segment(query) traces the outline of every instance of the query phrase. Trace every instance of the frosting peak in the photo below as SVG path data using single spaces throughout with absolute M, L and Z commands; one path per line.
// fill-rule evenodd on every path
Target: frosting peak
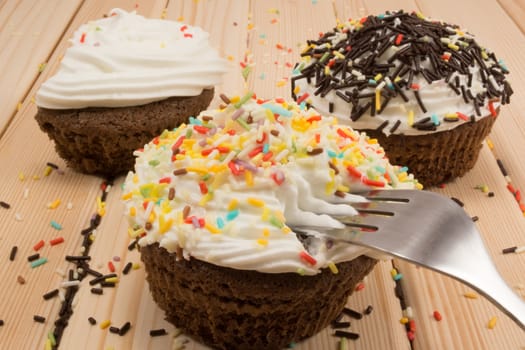
M 200 94 L 203 89 L 210 88 L 222 82 L 222 74 L 226 72 L 227 64 L 209 44 L 209 34 L 200 28 L 162 19 L 148 19 L 133 12 L 129 13 L 120 9 L 114 9 L 110 16 L 82 25 L 74 34 L 70 41 L 72 45 L 67 49 L 57 73 L 42 85 L 36 96 L 37 105 L 45 108 L 60 109 L 94 107 L 118 107 L 140 105 L 175 96 L 195 96 Z
M 365 199 L 349 193 L 375 188 L 413 188 L 418 186 L 417 182 L 401 168 L 390 165 L 382 149 L 374 140 L 338 124 L 336 119 L 322 117 L 316 110 L 278 100 L 256 100 L 249 94 L 230 100 L 223 97 L 228 104 L 221 109 L 205 111 L 189 123 L 171 131 L 165 131 L 137 153 L 135 171 L 128 174 L 123 187 L 123 197 L 130 220 L 132 237 L 142 237 L 138 243 L 145 245 L 157 242 L 171 252 L 183 252 L 185 258 L 192 257 L 222 266 L 273 273 L 290 272 L 314 274 L 331 263 L 352 259 L 365 253 L 366 249 L 347 244 L 327 244 L 320 239 L 312 239 L 306 248 L 290 227 L 296 224 L 330 227 L 342 227 L 339 222 L 324 214 L 355 215 L 355 210 L 348 204 Z

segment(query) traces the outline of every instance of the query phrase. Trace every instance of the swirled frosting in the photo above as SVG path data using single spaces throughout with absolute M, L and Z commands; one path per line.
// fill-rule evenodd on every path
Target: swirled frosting
M 342 227 L 341 223 L 326 214 L 351 215 L 357 213 L 350 204 L 364 201 L 363 197 L 350 193 L 375 188 L 416 188 L 419 184 L 404 169 L 390 165 L 382 149 L 375 140 L 338 124 L 336 118 L 322 117 L 315 109 L 306 109 L 304 105 L 274 100 L 257 100 L 248 94 L 240 98 L 235 98 L 222 108 L 203 112 L 189 124 L 163 133 L 137 152 L 135 171 L 128 174 L 123 187 L 123 197 L 130 222 L 131 237 L 141 237 L 138 244 L 145 245 L 157 242 L 171 252 L 183 253 L 184 258 L 195 258 L 222 266 L 272 273 L 291 272 L 314 274 L 326 267 L 341 261 L 350 260 L 368 251 L 350 244 L 327 242 L 321 238 L 310 239 L 307 249 L 290 227 L 296 224 L 330 227 Z
M 292 93 L 295 98 L 307 101 L 323 114 L 337 116 L 341 123 L 349 124 L 356 130 L 381 129 L 385 135 L 394 134 L 416 135 L 452 129 L 459 125 L 490 116 L 496 117 L 498 106 L 508 103 L 512 90 L 506 79 L 508 70 L 503 61 L 497 59 L 495 54 L 477 43 L 474 36 L 456 26 L 428 18 L 419 13 L 405 13 L 400 11 L 343 22 L 317 39 L 309 40 L 301 55 L 301 60 L 294 70 L 292 80 Z
M 200 28 L 162 19 L 148 19 L 133 12 L 129 13 L 120 9 L 114 9 L 109 16 L 83 25 L 76 31 L 55 75 L 43 83 L 36 96 L 37 105 L 44 108 L 59 109 L 94 107 L 117 107 L 141 105 L 175 96 L 197 96 L 205 89 L 222 83 L 222 75 L 226 72 L 227 64 L 209 44 L 209 34 Z

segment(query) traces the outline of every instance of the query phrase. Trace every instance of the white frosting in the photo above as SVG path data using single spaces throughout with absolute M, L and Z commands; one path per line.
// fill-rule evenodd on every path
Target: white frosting
M 295 89 L 294 93 L 298 98 L 307 93 L 306 101 L 323 114 L 336 116 L 341 123 L 347 124 L 358 130 L 376 129 L 388 122 L 382 129 L 383 133 L 388 136 L 393 125 L 400 120 L 399 126 L 393 132 L 397 134 L 418 135 L 452 129 L 469 121 L 471 116 L 478 118 L 493 116 L 501 104 L 499 98 L 484 98 L 478 114 L 470 97 L 466 103 L 463 93 L 458 94 L 450 87 L 449 83 L 456 85 L 456 81 L 474 96 L 486 93 L 488 84 L 501 94 L 505 90 L 501 80 L 496 81 L 495 76 L 488 72 L 488 81 L 483 83 L 479 61 L 473 59 L 467 68 L 472 77 L 469 84 L 468 74 L 455 71 L 448 79 L 444 78 L 433 80 L 430 84 L 416 68 L 416 64 L 412 61 L 407 64 L 408 57 L 403 57 L 403 62 L 396 58 L 395 54 L 411 48 L 414 44 L 431 43 L 442 51 L 434 58 L 442 63 L 454 58 L 456 53 L 461 53 L 472 45 L 477 45 L 472 35 L 457 28 L 426 18 L 419 14 L 411 14 L 409 27 L 416 23 L 432 22 L 439 25 L 447 34 L 438 40 L 439 36 L 436 32 L 433 38 L 419 33 L 420 29 L 414 31 L 415 35 L 409 35 L 410 43 L 396 42 L 398 35 L 402 38 L 406 28 L 395 30 L 403 21 L 398 18 L 394 20 L 385 20 L 396 12 L 374 18 L 374 30 L 367 26 L 372 22 L 369 17 L 363 24 L 360 20 L 341 23 L 331 32 L 317 42 L 307 45 L 299 65 L 293 72 Z M 374 48 L 378 47 L 374 41 L 369 42 L 370 47 L 351 59 L 345 58 L 346 50 L 360 50 L 351 46 L 349 39 L 360 35 L 362 31 L 369 34 L 374 33 L 374 39 L 390 37 L 389 48 L 374 58 L 371 66 L 393 64 L 387 71 L 371 71 L 363 67 L 369 58 L 377 53 Z M 370 101 L 375 107 L 375 91 L 380 90 L 381 104 L 385 101 L 384 92 L 395 92 L 384 109 L 372 116 L 370 106 L 358 120 L 351 120 L 353 105 L 336 94 L 371 94 L 371 97 L 359 99 L 360 106 Z M 365 84 L 370 81 L 369 86 L 356 91 L 355 85 L 329 91 L 324 97 L 320 91 L 319 82 L 328 76 L 339 83 L 361 80 Z M 484 65 L 500 75 L 508 73 L 502 61 L 497 62 L 487 49 L 480 47 L 480 58 Z M 435 64 L 431 63 L 430 55 L 425 51 L 418 54 L 420 70 L 436 73 Z M 410 80 L 414 87 L 405 85 L 400 87 L 409 100 L 405 101 L 391 84 L 396 78 L 405 83 Z M 435 129 L 419 129 L 412 126 L 426 118 L 432 119 Z M 414 71 L 413 80 L 409 79 L 407 73 L 402 77 L 392 75 L 398 73 L 401 65 Z M 309 83 L 306 78 L 300 76 L 303 70 L 315 66 L 318 75 L 311 74 Z M 421 108 L 413 91 L 418 90 L 426 112 Z M 333 68 L 342 61 L 346 62 L 345 77 L 342 70 Z M 462 116 L 451 122 L 444 120 L 459 112 Z M 386 28 L 381 26 L 383 19 L 390 26 Z M 440 69 L 449 69 L 453 65 L 447 66 L 443 64 Z
M 298 105 L 250 99 L 243 104 L 229 104 L 223 109 L 202 112 L 199 118 L 170 132 L 166 131 L 137 153 L 135 172 L 129 172 L 123 187 L 123 197 L 130 222 L 131 236 L 142 235 L 139 244 L 146 245 L 156 242 L 172 253 L 181 248 L 185 258 L 195 258 L 221 266 L 272 273 L 293 272 L 315 274 L 332 263 L 350 260 L 369 251 L 351 244 L 335 243 L 331 246 L 321 239 L 314 239 L 307 251 L 289 227 L 295 224 L 342 228 L 342 224 L 325 214 L 353 215 L 357 212 L 348 204 L 365 199 L 345 192 L 359 192 L 371 188 L 367 179 L 383 182 L 385 188 L 413 188 L 419 186 L 412 176 L 389 164 L 381 147 L 367 137 L 337 123 L 335 118 L 321 118 L 317 111 L 301 109 Z M 350 165 L 363 175 L 358 179 L 347 170 Z M 184 220 L 183 215 L 185 207 L 192 208 Z M 300 256 L 306 254 L 314 259 L 309 262 Z M 187 174 L 173 174 L 184 168 Z M 170 187 L 176 193 L 170 201 Z
M 222 82 L 222 75 L 227 71 L 227 64 L 209 44 L 209 34 L 199 28 L 176 22 L 159 19 L 147 19 L 133 12 L 129 13 L 119 9 L 114 9 L 109 17 L 93 21 L 81 26 L 75 33 L 71 41 L 72 46 L 67 49 L 57 73 L 42 85 L 36 96 L 37 105 L 44 108 L 59 109 L 94 107 L 118 107 L 140 105 L 176 96 L 197 96 L 205 89 L 210 88 Z

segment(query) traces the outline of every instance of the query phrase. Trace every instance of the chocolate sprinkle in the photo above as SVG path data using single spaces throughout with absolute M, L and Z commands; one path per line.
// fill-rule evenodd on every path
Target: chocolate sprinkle
M 359 334 L 358 333 L 350 332 L 346 331 L 336 330 L 334 334 L 337 337 L 344 338 L 348 339 L 355 340 L 359 338 Z
M 303 80 L 316 87 L 314 94 L 324 96 L 332 90 L 336 98 L 351 106 L 350 119 L 356 121 L 369 111 L 371 117 L 383 112 L 391 100 L 401 99 L 404 103 L 415 99 L 424 115 L 427 110 L 417 85 L 411 83 L 420 81 L 424 84 L 422 88 L 440 81 L 446 82 L 447 86 L 466 103 L 473 101 L 477 116 L 481 116 L 480 107 L 486 106 L 490 98 L 496 97 L 502 104 L 508 103 L 512 90 L 504 75 L 509 74 L 506 68 L 502 67 L 493 52 L 489 53 L 475 41 L 470 33 L 458 34 L 459 26 L 426 18 L 414 12 L 409 13 L 401 11 L 389 12 L 379 16 L 369 16 L 360 20 L 347 22 L 322 35 L 318 40 L 307 40 L 308 48 L 300 55 L 305 58 L 302 64 L 294 68 L 295 75 L 291 78 L 293 88 L 298 81 Z M 473 84 L 473 79 L 480 79 L 484 85 L 483 92 L 474 98 L 470 89 Z M 419 130 L 436 130 L 441 123 L 430 124 L 413 123 Z M 380 90 L 380 105 L 376 110 L 375 89 Z M 400 125 L 398 119 L 389 132 L 395 133 Z M 334 109 L 334 101 L 328 101 L 328 108 L 331 114 Z M 414 90 L 414 96 L 408 97 L 405 91 Z M 471 73 L 471 68 L 478 66 L 476 73 Z M 306 65 L 306 56 L 310 60 Z

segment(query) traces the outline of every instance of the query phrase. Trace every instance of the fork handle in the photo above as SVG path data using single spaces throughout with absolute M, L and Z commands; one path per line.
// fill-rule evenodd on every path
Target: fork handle
M 525 301 L 514 292 L 507 284 L 499 274 L 495 273 L 496 274 L 487 273 L 488 277 L 483 280 L 483 283 L 477 282 L 476 285 L 466 282 L 475 290 L 488 299 L 504 313 L 508 316 L 524 330 L 525 330 Z

